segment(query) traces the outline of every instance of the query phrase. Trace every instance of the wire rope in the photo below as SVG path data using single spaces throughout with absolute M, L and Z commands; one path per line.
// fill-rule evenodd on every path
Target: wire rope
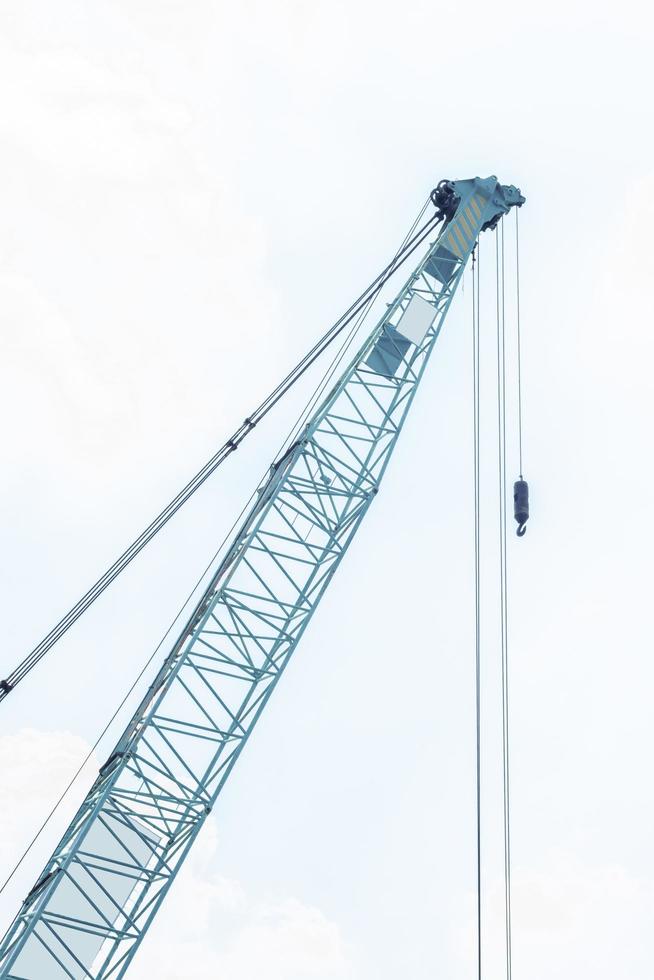
M 480 449 L 479 440 L 480 420 L 479 393 L 480 359 L 479 354 L 480 308 L 479 243 L 477 243 L 472 256 L 472 362 L 473 390 L 473 474 L 474 496 L 474 581 L 475 603 L 475 726 L 476 748 L 476 870 L 477 960 L 478 980 L 482 978 L 482 915 L 481 892 L 481 665 L 480 661 L 481 643 L 480 602 Z
M 92 746 L 9 873 L 0 886 L 0 895 L 13 878 L 89 762 L 131 695 L 146 672 L 210 570 L 257 495 L 257 491 L 267 472 L 267 468 L 251 494 L 222 540 L 218 548 L 203 571 L 170 624 L 132 683 Z M 342 345 L 314 390 L 307 405 L 289 431 L 274 457 L 280 457 L 293 441 L 305 418 L 321 396 L 338 366 L 351 346 L 358 331 L 363 324 L 379 294 L 379 290 L 369 297 Z M 402 252 L 429 204 L 428 198 L 387 269 L 393 272 Z
M 0 681 L 0 701 L 4 700 L 128 565 L 240 444 L 254 428 L 282 398 L 314 362 L 357 317 L 365 313 L 390 277 L 424 241 L 442 219 L 438 214 L 428 220 L 425 225 L 414 234 L 413 238 L 407 237 L 395 256 L 373 282 L 279 384 L 198 472 L 80 599 L 4 680 Z M 419 214 L 424 214 L 427 204 Z M 416 227 L 420 217 L 411 228 Z
M 519 208 L 515 208 L 515 239 L 516 261 L 516 310 L 517 332 L 517 371 L 518 393 L 518 433 L 519 455 L 519 477 L 523 480 L 523 434 L 522 405 L 521 330 L 520 287 L 520 266 L 519 243 Z
M 500 592 L 501 675 L 502 693 L 502 737 L 503 795 L 504 875 L 506 978 L 511 980 L 512 972 L 511 859 L 510 810 L 508 644 L 508 610 L 506 500 L 506 361 L 505 338 L 505 274 L 504 223 L 502 219 L 496 231 L 496 287 L 498 446 L 499 520 Z

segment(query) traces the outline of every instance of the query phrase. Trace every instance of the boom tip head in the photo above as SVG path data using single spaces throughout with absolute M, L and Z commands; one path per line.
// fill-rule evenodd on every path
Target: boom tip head
M 441 181 L 431 195 L 432 201 L 436 207 L 438 215 L 450 222 L 461 204 L 464 208 L 471 197 L 475 196 L 478 203 L 484 207 L 486 220 L 482 226 L 482 230 L 495 228 L 501 217 L 509 212 L 512 207 L 521 207 L 526 201 L 519 188 L 513 185 L 501 185 L 495 175 L 487 178 L 474 178 L 454 181 L 446 180 Z
M 518 188 L 513 185 L 500 185 L 499 189 L 503 192 L 505 202 L 508 207 L 515 206 L 520 207 L 525 203 L 526 199 L 521 193 L 519 188 Z

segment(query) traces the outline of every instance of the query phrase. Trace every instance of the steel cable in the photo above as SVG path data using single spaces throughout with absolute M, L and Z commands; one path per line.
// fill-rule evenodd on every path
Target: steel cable
M 472 307 L 473 443 L 474 527 L 474 580 L 475 602 L 475 684 L 476 758 L 476 850 L 477 952 L 478 980 L 482 978 L 482 916 L 481 893 L 481 669 L 480 658 L 481 650 L 480 595 L 480 443 L 479 439 L 480 423 L 479 392 L 480 360 L 479 351 L 480 311 L 479 244 L 478 242 L 472 255 Z
M 510 814 L 508 649 L 507 556 L 506 499 L 506 379 L 504 223 L 503 218 L 496 231 L 496 282 L 498 443 L 499 514 L 500 591 L 501 673 L 502 695 L 502 735 L 503 793 L 504 873 L 506 973 L 507 980 L 511 980 L 512 970 L 511 855 Z
M 386 267 L 350 307 L 323 336 L 209 460 L 65 615 L 4 680 L 0 681 L 0 702 L 4 699 L 40 661 L 57 642 L 177 512 L 241 443 L 253 429 L 283 397 L 318 358 L 357 317 L 364 312 L 391 276 L 425 240 L 442 219 L 436 214 L 402 247 Z
M 257 495 L 257 488 L 266 476 L 267 469 L 222 540 L 218 548 L 196 582 L 179 610 L 123 697 L 119 704 L 60 795 L 0 887 L 0 895 L 13 878 L 92 757 L 122 709 L 144 675 L 205 578 Z M 365 309 L 361 312 L 338 352 L 314 390 L 307 407 L 291 428 L 276 454 L 276 458 L 280 457 L 294 440 L 296 434 L 306 417 L 323 393 L 332 376 L 351 346 L 358 331 L 368 315 L 378 295 L 378 291 L 367 300 Z M 387 269 L 393 272 L 404 248 L 422 217 L 429 203 L 428 198 Z
M 521 337 L 520 294 L 520 271 L 519 248 L 519 208 L 515 208 L 515 237 L 516 259 L 516 310 L 517 332 L 517 373 L 518 395 L 518 433 L 519 455 L 519 477 L 523 480 L 523 437 L 522 404 Z

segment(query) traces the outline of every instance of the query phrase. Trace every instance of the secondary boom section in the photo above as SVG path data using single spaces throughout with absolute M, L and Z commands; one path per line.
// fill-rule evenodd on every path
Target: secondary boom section
M 291 448 L 272 467 L 251 510 L 204 595 L 0 945 L 0 977 L 9 980 L 105 980 L 122 977 L 230 773 L 376 493 L 468 259 L 480 232 L 524 200 L 516 188 L 502 185 L 494 177 L 440 183 L 432 198 L 445 219 L 441 233 Z

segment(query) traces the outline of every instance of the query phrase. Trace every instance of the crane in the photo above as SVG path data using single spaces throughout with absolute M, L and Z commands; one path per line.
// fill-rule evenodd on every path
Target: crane
M 4 980 L 112 980 L 123 977 L 252 732 L 376 494 L 412 404 L 467 263 L 482 231 L 495 227 L 502 216 L 525 202 L 518 188 L 502 184 L 494 177 L 440 182 L 430 197 L 442 222 L 439 234 L 343 373 L 313 413 L 289 448 L 274 462 L 211 580 L 0 944 L 0 977 Z

